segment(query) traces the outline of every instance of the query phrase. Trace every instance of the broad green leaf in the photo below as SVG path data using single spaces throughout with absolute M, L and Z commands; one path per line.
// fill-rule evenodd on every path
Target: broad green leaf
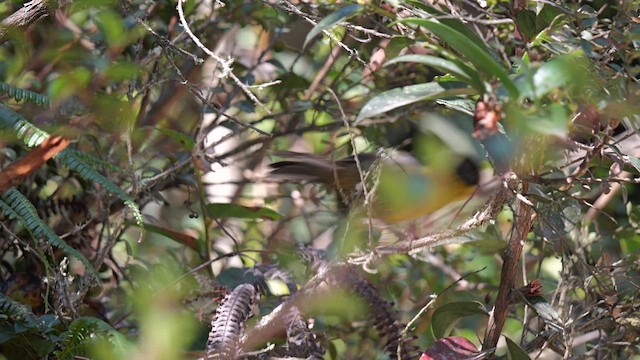
M 90 71 L 84 68 L 76 67 L 72 71 L 62 74 L 51 82 L 47 91 L 49 98 L 55 101 L 60 100 L 68 96 L 85 91 L 92 77 L 92 75 Z
M 555 18 L 559 16 L 564 16 L 565 14 L 559 9 L 555 6 L 549 5 L 550 4 L 545 4 L 538 14 L 535 20 L 536 30 L 538 33 L 542 31 L 552 24 Z M 559 25 L 565 21 L 557 21 L 554 25 Z
M 525 38 L 526 41 L 528 41 L 534 37 L 537 33 L 536 28 L 536 14 L 532 10 L 525 9 L 518 12 L 516 21 L 517 23 L 518 29 Z
M 473 315 L 486 315 L 488 314 L 482 303 L 477 301 L 465 301 L 463 302 L 451 302 L 439 307 L 434 311 L 431 322 L 431 325 L 434 336 L 437 339 L 449 336 L 449 335 L 458 321 L 462 318 Z
M 508 76 L 503 66 L 496 61 L 486 50 L 466 36 L 451 27 L 432 19 L 412 18 L 405 18 L 399 22 L 422 26 L 437 36 L 472 63 L 479 69 L 485 72 L 485 75 L 489 77 L 496 77 L 500 79 L 512 98 L 518 98 L 518 91 L 512 80 Z
M 584 62 L 581 58 L 574 55 L 569 55 L 556 58 L 544 64 L 537 70 L 533 76 L 533 84 L 534 98 L 539 98 L 558 88 L 570 85 L 575 86 L 589 80 L 589 72 Z
M 110 46 L 121 46 L 126 42 L 125 29 L 123 25 L 123 19 L 115 12 L 108 10 L 104 10 L 96 15 L 96 23 L 105 37 Z
M 106 78 L 112 81 L 123 81 L 131 79 L 140 76 L 142 72 L 142 69 L 139 65 L 132 62 L 118 62 L 110 64 L 104 72 Z
M 505 339 L 507 344 L 507 358 L 510 360 L 530 360 L 530 358 L 528 354 L 517 344 L 507 337 L 505 335 Z
M 211 217 L 218 218 L 232 218 L 255 219 L 277 220 L 281 218 L 281 214 L 269 208 L 257 207 L 249 207 L 236 204 L 222 203 L 215 203 L 206 205 L 207 214 Z
M 415 42 L 409 38 L 405 36 L 393 36 L 389 41 L 385 49 L 386 57 L 391 59 L 397 56 L 402 50 L 406 48 Z
M 634 253 L 640 252 L 640 235 L 636 235 L 634 231 L 629 231 L 629 233 L 633 233 L 626 237 L 618 237 L 619 241 L 622 251 L 625 256 Z
M 308 34 L 306 38 L 303 46 L 306 47 L 309 42 L 317 35 L 327 29 L 351 16 L 352 16 L 363 9 L 363 6 L 358 4 L 353 4 L 344 7 L 337 11 L 329 15 L 325 18 L 316 24 L 312 30 Z
M 364 119 L 374 116 L 379 115 L 396 108 L 420 101 L 459 95 L 468 95 L 477 94 L 476 90 L 471 88 L 464 83 L 454 82 L 436 83 L 438 82 L 431 82 L 429 83 L 412 85 L 394 89 L 381 93 L 366 103 L 356 119 L 356 123 Z
M 388 66 L 394 64 L 404 62 L 420 63 L 437 69 L 446 73 L 449 73 L 456 76 L 461 80 L 469 83 L 471 82 L 470 77 L 463 69 L 451 61 L 438 57 L 430 55 L 422 55 L 413 54 L 409 55 L 405 55 L 397 57 L 386 62 L 383 66 Z

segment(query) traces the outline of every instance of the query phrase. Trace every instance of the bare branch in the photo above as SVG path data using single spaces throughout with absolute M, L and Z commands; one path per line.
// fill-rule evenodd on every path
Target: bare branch
M 73 0 L 62 0 L 58 1 L 52 0 L 34 0 L 24 4 L 23 7 L 8 17 L 4 19 L 0 25 L 0 45 L 8 40 L 8 34 L 12 31 L 18 31 L 25 30 L 33 24 L 43 18 L 47 16 L 52 12 L 65 6 L 71 3 Z

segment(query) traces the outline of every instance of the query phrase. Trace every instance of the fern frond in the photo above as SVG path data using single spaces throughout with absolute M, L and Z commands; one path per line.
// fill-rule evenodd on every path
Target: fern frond
M 114 183 L 102 175 L 84 161 L 78 152 L 67 148 L 55 156 L 71 169 L 77 171 L 79 175 L 87 180 L 98 183 L 111 193 L 117 196 L 132 212 L 138 226 L 143 230 L 143 218 L 139 208 L 131 197 Z M 0 103 L 0 127 L 11 127 L 19 138 L 23 140 L 28 147 L 38 146 L 49 134 L 30 123 L 19 114 L 8 107 Z
M 29 122 L 23 117 L 5 105 L 0 102 L 0 127 L 12 127 L 17 137 L 24 141 L 25 144 L 29 147 L 37 146 L 39 144 L 50 135 L 46 132 L 40 129 Z
M 31 233 L 36 237 L 43 237 L 47 243 L 62 250 L 66 254 L 75 257 L 83 263 L 89 272 L 95 275 L 95 270 L 89 261 L 78 251 L 63 241 L 50 227 L 49 228 L 39 216 L 36 209 L 26 197 L 14 188 L 10 188 L 1 196 L 2 202 L 0 202 L 0 206 L 8 213 L 10 217 L 16 216 Z
M 113 341 L 119 333 L 108 324 L 100 319 L 93 317 L 81 317 L 76 319 L 68 326 L 67 330 L 60 335 L 60 339 L 58 346 L 61 350 L 53 352 L 60 359 L 74 359 L 74 356 L 80 356 L 85 354 L 87 345 L 101 338 L 108 340 L 118 350 L 124 350 L 124 345 Z
M 27 328 L 32 330 L 36 330 L 42 333 L 46 332 L 47 328 L 44 322 L 39 319 L 31 310 L 27 305 L 20 303 L 0 292 L 0 314 L 5 315 L 8 319 L 21 324 Z
M 4 92 L 11 98 L 18 102 L 24 100 L 32 102 L 39 106 L 49 106 L 50 102 L 49 98 L 47 96 L 34 92 L 20 88 L 14 86 L 0 81 L 0 91 Z
M 68 148 L 66 148 L 57 155 L 57 158 L 61 160 L 66 166 L 75 171 L 86 180 L 97 183 L 104 187 L 109 192 L 117 196 L 132 212 L 137 224 L 140 228 L 144 228 L 144 220 L 140 211 L 137 205 L 129 195 L 110 180 L 105 177 L 83 161 L 76 151 Z

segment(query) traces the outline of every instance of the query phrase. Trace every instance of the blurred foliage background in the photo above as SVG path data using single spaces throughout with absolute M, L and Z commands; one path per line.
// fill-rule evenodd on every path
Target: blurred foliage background
M 251 1 L 37 0 L 0 2 L 0 177 L 7 181 L 0 198 L 0 356 L 9 359 L 188 359 L 207 358 L 414 359 L 435 358 L 460 344 L 467 352 L 456 355 L 522 358 L 630 358 L 640 353 L 640 245 L 639 148 L 640 1 L 621 1 Z M 403 181 L 403 170 L 378 184 L 375 169 L 356 168 L 357 180 L 369 178 L 355 190 L 371 197 L 347 197 L 332 182 L 334 169 L 327 171 L 325 185 L 272 178 L 268 164 L 297 156 L 282 150 L 313 154 L 315 161 L 335 166 L 343 157 L 374 152 L 382 159 L 406 151 L 438 178 L 428 191 L 452 196 L 449 204 L 427 215 L 385 222 L 375 216 L 375 199 L 402 199 L 384 209 L 399 215 L 409 204 L 423 190 Z M 455 165 L 466 158 L 479 168 L 480 187 L 457 197 Z M 72 143 L 40 167 L 32 160 L 50 134 L 66 137 Z M 28 170 L 17 176 L 15 163 Z

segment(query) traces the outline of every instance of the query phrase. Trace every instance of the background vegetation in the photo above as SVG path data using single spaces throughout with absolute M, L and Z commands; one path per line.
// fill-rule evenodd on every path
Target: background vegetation
M 638 1 L 185 1 L 1 1 L 0 6 L 0 128 L 0 261 L 0 356 L 9 359 L 151 359 L 240 358 L 413 359 L 443 356 L 456 349 L 458 358 L 507 355 L 513 358 L 629 358 L 639 353 L 640 223 L 638 125 L 640 121 L 640 14 Z M 268 163 L 278 159 L 276 150 L 294 150 L 334 158 L 381 149 L 411 149 L 416 157 L 436 168 L 454 152 L 481 163 L 485 183 L 464 207 L 459 202 L 431 216 L 402 224 L 380 224 L 379 220 L 345 216 L 334 191 L 315 185 L 276 184 L 268 178 Z

